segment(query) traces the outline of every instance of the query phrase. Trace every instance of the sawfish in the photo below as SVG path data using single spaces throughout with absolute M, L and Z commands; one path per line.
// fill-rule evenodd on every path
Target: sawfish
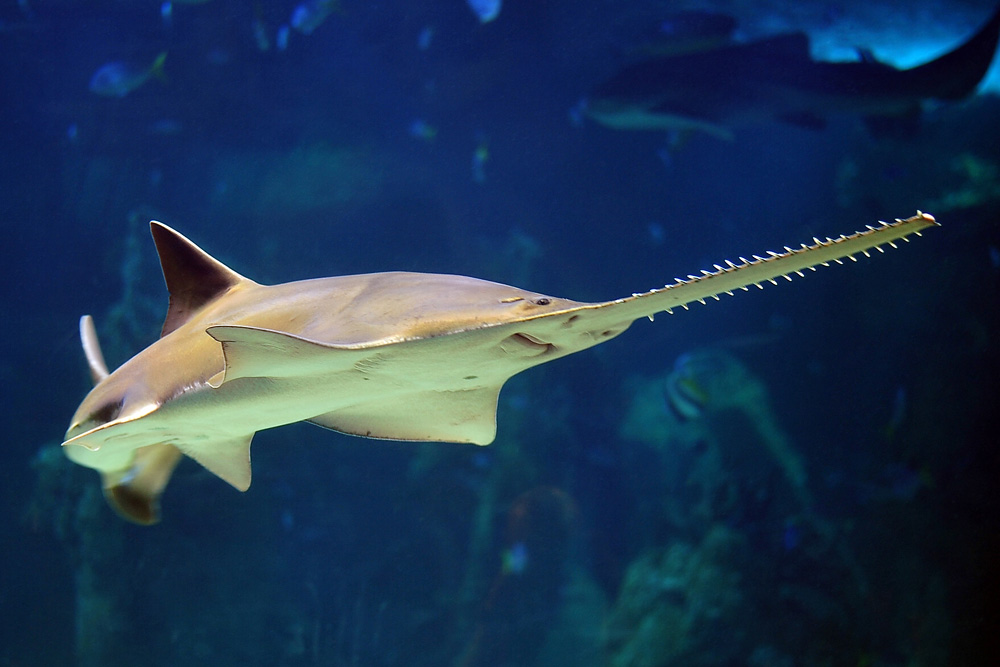
M 938 224 L 930 214 L 917 214 L 854 233 L 728 262 L 655 289 L 606 302 L 578 302 L 466 276 L 401 272 L 340 276 L 263 286 L 233 271 L 167 225 L 152 220 L 150 226 L 170 298 L 160 339 L 109 373 L 90 315 L 80 318 L 80 338 L 95 386 L 76 409 L 62 446 L 70 460 L 99 471 L 108 503 L 124 518 L 144 525 L 159 521 L 161 496 L 178 462 L 186 455 L 238 490 L 245 491 L 251 483 L 250 444 L 256 431 L 300 421 L 367 438 L 488 444 L 495 439 L 498 395 L 505 382 L 516 373 L 614 339 L 637 320 L 757 286 L 877 250 Z

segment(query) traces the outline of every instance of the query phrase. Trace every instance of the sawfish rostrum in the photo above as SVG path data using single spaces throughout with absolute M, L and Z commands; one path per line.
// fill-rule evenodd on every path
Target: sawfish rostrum
M 506 380 L 523 370 L 588 348 L 620 335 L 636 320 L 785 277 L 889 245 L 936 224 L 932 216 L 921 214 L 847 235 L 719 265 L 657 289 L 606 302 L 582 303 L 464 276 L 394 272 L 334 277 L 266 286 L 239 275 L 161 222 L 150 223 L 170 297 L 161 338 L 109 373 L 90 316 L 80 319 L 81 340 L 95 385 L 74 414 L 62 446 L 69 459 L 100 472 L 106 497 L 119 514 L 138 523 L 153 523 L 159 519 L 159 498 L 181 456 L 189 456 L 240 491 L 250 487 L 250 443 L 255 431 L 304 420 L 339 432 L 372 438 L 488 444 L 495 438 L 497 397 Z

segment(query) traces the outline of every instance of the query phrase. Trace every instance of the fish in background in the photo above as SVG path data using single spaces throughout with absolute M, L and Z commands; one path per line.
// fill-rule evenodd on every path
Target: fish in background
M 312 34 L 339 6 L 338 0 L 306 0 L 295 7 L 289 22 L 292 28 L 305 35 Z
M 173 24 L 173 19 L 174 5 L 198 5 L 205 4 L 211 0 L 166 0 L 160 4 L 160 14 L 165 28 L 169 30 Z
M 413 138 L 428 143 L 433 142 L 438 133 L 438 129 L 424 120 L 418 118 L 411 121 L 408 127 L 408 134 Z
M 478 18 L 481 23 L 487 23 L 492 21 L 497 18 L 502 6 L 502 0 L 466 0 L 469 7 Z
M 118 61 L 108 62 L 97 69 L 92 76 L 89 85 L 89 90 L 97 95 L 122 98 L 142 86 L 153 77 L 164 80 L 164 65 L 168 52 L 160 52 L 150 66 L 139 66 L 133 63 Z
M 473 152 L 472 163 L 472 178 L 473 182 L 481 184 L 486 182 L 486 173 L 485 171 L 486 165 L 490 158 L 489 142 L 487 137 L 480 133 L 477 136 L 477 141 L 476 146 Z
M 718 369 L 710 368 L 715 364 L 704 361 L 714 362 L 714 357 L 702 354 L 685 353 L 678 357 L 671 372 L 664 378 L 663 389 L 665 407 L 680 421 L 689 421 L 699 419 L 704 416 L 710 397 L 706 387 L 705 377 L 709 377 L 713 373 L 719 373 Z M 705 366 L 709 367 L 707 373 Z
M 874 133 L 906 134 L 915 131 L 924 100 L 960 100 L 972 94 L 985 75 L 995 55 L 1000 29 L 1000 9 L 965 43 L 941 57 L 911 69 L 900 70 L 864 55 L 856 62 L 824 62 L 811 59 L 809 39 L 804 33 L 784 34 L 749 43 L 728 43 L 715 48 L 646 59 L 625 67 L 594 89 L 588 100 L 587 115 L 595 121 L 612 129 L 700 132 L 731 141 L 736 127 L 776 120 L 812 129 L 823 129 L 829 114 L 860 114 Z

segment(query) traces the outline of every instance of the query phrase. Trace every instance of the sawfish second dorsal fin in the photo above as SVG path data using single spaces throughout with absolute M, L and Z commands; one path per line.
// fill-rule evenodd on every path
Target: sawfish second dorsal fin
M 212 257 L 184 236 L 161 222 L 151 220 L 150 228 L 159 257 L 163 274 L 169 294 L 169 305 L 161 333 L 162 338 L 181 326 L 204 306 L 241 283 L 255 284 Z

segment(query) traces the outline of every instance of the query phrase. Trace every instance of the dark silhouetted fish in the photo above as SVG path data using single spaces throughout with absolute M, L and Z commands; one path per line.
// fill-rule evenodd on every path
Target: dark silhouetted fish
M 725 45 L 715 49 L 650 59 L 626 67 L 595 89 L 588 101 L 587 114 L 596 121 L 614 129 L 639 130 L 702 131 L 721 138 L 732 139 L 734 127 L 765 121 L 779 120 L 813 128 L 822 128 L 828 115 L 840 113 L 862 114 L 874 131 L 910 126 L 918 119 L 921 102 L 928 99 L 957 100 L 972 94 L 988 69 L 996 51 L 1000 26 L 1000 9 L 976 34 L 956 49 L 928 63 L 902 71 L 866 56 L 857 62 L 838 63 L 815 61 L 810 57 L 808 36 L 801 33 L 780 35 L 757 42 Z

